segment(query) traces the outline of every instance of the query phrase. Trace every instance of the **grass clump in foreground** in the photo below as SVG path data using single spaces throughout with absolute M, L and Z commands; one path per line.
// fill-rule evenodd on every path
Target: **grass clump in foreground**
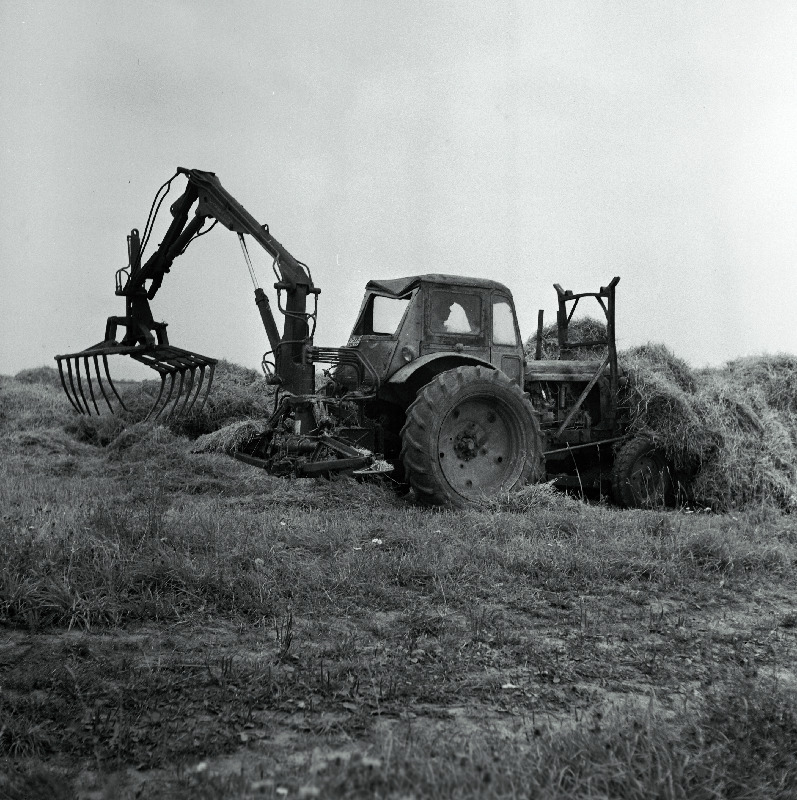
M 586 592 L 607 584 L 676 588 L 712 573 L 730 579 L 781 574 L 788 569 L 791 543 L 759 535 L 762 526 L 777 530 L 786 524 L 776 516 L 759 522 L 755 510 L 734 520 L 681 516 L 672 521 L 652 512 L 617 514 L 606 508 L 585 506 L 542 483 L 496 499 L 482 510 L 459 513 L 425 511 L 411 506 L 383 486 L 281 480 L 215 453 L 191 454 L 192 442 L 153 422 L 119 427 L 112 418 L 79 418 L 57 409 L 46 388 L 37 403 L 30 385 L 10 381 L 1 388 L 17 403 L 7 403 L 0 496 L 6 532 L 0 540 L 0 614 L 13 626 L 34 629 L 55 625 L 85 628 L 136 621 L 178 619 L 199 607 L 252 620 L 273 615 L 288 596 L 299 614 L 378 606 L 390 610 L 403 607 L 407 589 L 428 592 L 433 601 L 461 603 L 492 596 L 496 584 L 510 587 L 521 607 L 532 607 L 536 590 L 562 587 Z
M 496 583 L 512 586 L 523 606 L 533 603 L 531 586 L 549 588 L 563 584 L 585 591 L 608 581 L 631 584 L 647 581 L 669 589 L 713 571 L 727 577 L 783 573 L 789 562 L 789 542 L 761 538 L 755 510 L 733 521 L 680 517 L 674 523 L 655 514 L 616 514 L 560 495 L 548 484 L 534 485 L 486 504 L 485 510 L 456 514 L 424 511 L 411 507 L 383 486 L 280 480 L 215 453 L 191 454 L 191 441 L 154 422 L 126 425 L 113 418 L 79 418 L 60 407 L 66 404 L 55 388 L 4 379 L 3 481 L 0 490 L 6 533 L 0 540 L 0 612 L 12 625 L 34 629 L 57 624 L 85 628 L 156 619 L 177 619 L 199 606 L 254 619 L 273 614 L 287 596 L 302 613 L 377 602 L 386 609 L 401 607 L 406 587 L 428 588 L 436 599 L 490 598 Z M 687 389 L 692 384 L 686 368 L 658 352 L 659 374 Z M 789 405 L 782 383 L 772 378 L 770 393 L 784 409 Z M 217 432 L 248 426 L 245 420 Z M 784 524 L 772 517 L 775 531 Z
M 396 798 L 538 798 L 542 800 L 769 800 L 791 800 L 797 792 L 797 720 L 794 694 L 768 681 L 751 681 L 739 676 L 731 687 L 708 690 L 703 698 L 675 713 L 663 713 L 652 698 L 645 709 L 617 709 L 605 716 L 594 715 L 561 727 L 519 719 L 512 729 L 497 727 L 479 734 L 444 734 L 439 727 L 403 722 L 361 747 L 350 739 L 345 747 L 325 756 L 318 751 L 310 769 L 298 769 L 277 781 L 241 772 L 231 774 L 190 768 L 149 795 L 153 797 L 222 799 L 254 797 L 262 793 L 299 797 Z M 14 780 L 24 789 L 26 776 L 20 774 Z

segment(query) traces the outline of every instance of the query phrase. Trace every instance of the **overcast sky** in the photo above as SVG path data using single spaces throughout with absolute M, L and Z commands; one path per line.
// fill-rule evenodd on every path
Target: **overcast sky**
M 556 282 L 578 291 L 594 290 L 619 274 L 617 325 L 620 347 L 661 341 L 696 367 L 742 355 L 797 350 L 797 2 L 719 0 L 532 0 L 248 2 L 74 0 L 48 3 L 3 0 L 0 4 L 0 271 L 0 373 L 8 375 L 102 340 L 106 316 L 123 313 L 123 300 L 114 296 L 114 272 L 126 263 L 126 236 L 133 227 L 143 228 L 154 192 L 179 166 L 214 171 L 223 183 L 295 256 L 309 264 L 321 292 L 317 345 L 345 344 L 367 280 L 434 272 L 495 278 L 513 289 L 524 339 L 533 334 L 538 307 L 554 319 Z M 168 322 L 172 344 L 256 367 L 266 344 L 237 237 L 219 226 L 178 260 L 153 303 L 154 316 Z M 271 287 L 270 259 L 256 245 L 250 248 L 263 286 Z

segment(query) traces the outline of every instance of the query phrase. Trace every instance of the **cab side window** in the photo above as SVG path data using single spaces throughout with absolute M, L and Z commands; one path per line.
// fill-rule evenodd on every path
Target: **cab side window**
M 514 346 L 518 344 L 514 318 L 511 305 L 506 299 L 500 298 L 494 298 L 493 303 L 493 323 L 492 336 L 493 344 L 497 345 Z

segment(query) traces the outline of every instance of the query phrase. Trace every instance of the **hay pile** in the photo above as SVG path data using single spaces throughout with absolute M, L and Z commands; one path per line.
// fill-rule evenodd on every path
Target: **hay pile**
M 689 489 L 696 502 L 717 510 L 737 509 L 762 504 L 774 504 L 785 510 L 797 510 L 797 358 L 786 355 L 751 357 L 730 362 L 723 367 L 695 372 L 661 345 L 646 345 L 620 353 L 620 363 L 628 379 L 623 398 L 630 409 L 632 431 L 650 431 L 665 450 L 677 469 L 689 477 Z
M 568 329 L 568 341 L 574 343 L 602 339 L 606 337 L 606 321 L 587 316 L 571 320 Z M 559 360 L 561 356 L 558 341 L 558 326 L 554 323 L 543 327 L 541 359 L 546 360 Z M 599 360 L 605 355 L 605 349 L 601 347 L 593 348 L 579 348 L 568 351 L 568 358 L 579 360 Z M 526 358 L 531 360 L 535 359 L 537 338 L 536 333 L 527 340 L 525 347 Z
M 695 502 L 720 511 L 771 503 L 785 510 L 797 511 L 797 357 L 786 354 L 735 359 L 720 368 L 695 371 L 661 344 L 649 344 L 619 353 L 620 367 L 627 380 L 620 400 L 628 409 L 631 433 L 644 432 L 652 435 L 668 455 Z M 257 372 L 221 360 L 205 408 L 169 425 L 172 433 L 199 437 L 192 448 L 197 453 L 231 452 L 241 442 L 262 431 L 273 407 L 273 391 Z M 124 430 L 137 420 L 77 417 L 56 384 L 57 371 L 47 368 L 23 371 L 14 379 L 0 379 L 0 430 L 63 429 L 79 442 L 112 448 L 124 448 Z M 598 338 L 606 333 L 601 322 L 584 318 L 571 323 L 571 340 Z M 555 326 L 545 329 L 543 357 L 559 357 Z M 140 393 L 154 390 L 149 381 L 135 386 Z M 600 349 L 579 354 L 581 358 L 600 356 Z M 533 336 L 526 345 L 532 352 L 536 344 Z
M 198 435 L 213 431 L 231 422 L 247 417 L 268 417 L 272 410 L 274 387 L 268 386 L 260 372 L 221 359 L 217 364 L 210 393 L 202 410 L 194 412 L 185 419 L 179 432 Z M 134 424 L 142 420 L 150 410 L 160 391 L 161 381 L 153 370 L 153 379 L 139 380 L 114 379 L 114 385 L 128 410 L 121 409 L 118 403 L 113 403 L 116 414 L 128 424 Z M 70 406 L 63 392 L 58 370 L 48 366 L 21 370 L 14 377 L 15 381 L 40 394 L 44 388 L 56 390 L 53 396 L 68 414 Z M 103 402 L 98 383 L 95 378 L 93 384 L 99 408 L 104 415 L 108 408 Z M 90 403 L 89 389 L 84 377 L 84 392 Z M 106 392 L 114 399 L 103 377 Z M 25 391 L 17 387 L 16 392 Z
M 39 384 L 58 388 L 62 387 L 59 373 L 57 369 L 49 366 L 41 366 L 41 367 L 25 369 L 19 372 L 14 376 L 17 381 L 24 384 Z
M 44 382 L 0 376 L 0 431 L 9 430 L 57 427 L 70 421 L 74 413 L 60 386 L 60 379 L 57 385 L 49 380 L 50 376 L 46 373 Z
M 6 419 L 25 428 L 58 425 L 79 441 L 103 447 L 110 445 L 125 429 L 135 428 L 147 415 L 160 390 L 160 380 L 129 381 L 117 380 L 115 385 L 128 410 L 117 409 L 117 415 L 76 415 L 62 389 L 58 371 L 48 366 L 19 372 L 14 379 L 0 378 L 0 429 Z M 217 365 L 211 390 L 203 407 L 184 417 L 162 421 L 171 433 L 199 439 L 196 452 L 231 452 L 236 445 L 262 430 L 273 409 L 274 387 L 267 385 L 262 374 L 221 359 Z

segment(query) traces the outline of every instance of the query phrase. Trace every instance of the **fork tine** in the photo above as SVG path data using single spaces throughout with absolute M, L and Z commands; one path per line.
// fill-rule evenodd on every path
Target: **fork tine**
M 198 410 L 197 409 L 197 413 L 201 412 L 206 402 L 209 395 L 213 380 L 216 365 L 215 362 L 208 365 L 210 366 L 207 384 L 205 391 L 204 390 L 202 401 Z
M 196 370 L 196 366 L 191 366 L 188 371 L 188 385 L 185 390 L 185 398 L 178 414 L 178 416 L 184 416 L 186 413 L 186 408 L 192 395 Z
M 117 390 L 114 382 L 110 375 L 110 373 L 106 354 L 102 355 L 105 373 L 110 386 L 120 405 L 123 410 L 128 411 L 128 410 Z
M 167 420 L 171 419 L 175 414 L 176 409 L 182 396 L 183 389 L 185 378 L 185 368 L 176 368 L 175 376 L 179 374 L 180 381 L 176 395 L 171 408 L 166 417 Z
M 90 415 L 91 411 L 83 391 L 80 369 L 80 361 L 79 357 L 75 357 L 75 371 L 79 393 L 79 396 L 85 409 L 86 414 Z
M 164 390 L 168 373 L 163 370 L 158 370 L 160 375 L 161 380 L 158 395 L 145 417 L 145 420 L 149 420 L 153 413 L 158 406 L 163 395 Z
M 97 382 L 103 397 L 111 414 L 114 414 L 113 408 L 108 398 L 100 373 L 98 357 L 95 353 L 93 358 Z
M 158 400 L 160 399 L 167 376 L 170 380 L 169 390 L 166 397 L 162 404 L 161 408 L 158 410 L 154 417 L 157 420 L 168 405 L 174 389 L 175 377 L 175 373 L 171 368 L 168 372 L 164 372 L 161 389 L 161 393 L 159 393 Z M 158 404 L 156 400 L 156 404 L 152 408 L 147 416 L 148 420 Z
M 93 382 L 91 378 L 91 372 L 89 362 L 89 357 L 87 354 L 84 358 L 84 364 L 85 376 L 89 391 L 90 397 L 96 413 L 99 417 L 100 412 L 96 402 L 93 386 Z
M 79 413 L 84 414 L 86 412 L 80 402 L 80 397 L 75 382 L 73 371 L 73 360 L 71 357 L 67 359 L 67 366 L 69 382 L 75 402 L 78 408 Z
M 193 392 L 193 397 L 184 413 L 190 414 L 194 406 L 202 388 L 205 374 L 205 365 L 203 364 L 198 365 L 199 377 L 196 387 Z
M 63 390 L 72 405 L 78 413 L 83 413 L 73 397 L 73 394 L 67 386 L 64 374 L 63 365 L 63 361 L 60 357 L 55 360 L 57 360 L 60 378 Z M 67 357 L 67 366 L 69 366 L 69 360 Z M 70 384 L 71 382 L 71 368 L 70 370 Z

